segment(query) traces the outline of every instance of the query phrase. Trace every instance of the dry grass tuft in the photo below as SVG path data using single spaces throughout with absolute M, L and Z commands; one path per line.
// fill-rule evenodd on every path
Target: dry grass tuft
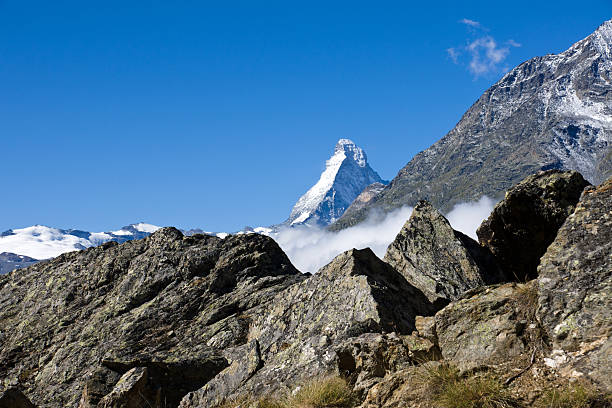
M 423 396 L 429 400 L 432 407 L 449 408 L 510 408 L 519 407 L 518 403 L 500 381 L 489 375 L 465 377 L 454 366 L 447 364 L 441 364 L 437 366 L 423 366 L 420 382 L 423 387 Z
M 355 406 L 356 400 L 355 396 L 352 390 L 344 379 L 337 377 L 326 377 L 324 378 L 315 380 L 305 384 L 290 398 L 289 406 L 297 408 L 350 408 Z
M 608 395 L 606 396 L 599 393 L 589 386 L 579 383 L 570 383 L 565 387 L 547 392 L 536 404 L 536 408 L 608 408 L 612 407 L 612 396 Z
M 248 396 L 244 396 L 236 399 L 226 401 L 215 408 L 351 408 L 355 406 L 357 402 L 356 398 L 351 388 L 344 379 L 337 377 L 325 377 L 310 381 L 298 388 L 294 395 L 284 398 L 270 396 L 257 399 Z

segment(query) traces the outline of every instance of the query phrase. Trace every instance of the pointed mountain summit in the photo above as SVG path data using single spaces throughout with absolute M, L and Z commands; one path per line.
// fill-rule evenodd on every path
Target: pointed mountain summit
M 348 139 L 340 139 L 335 146 L 334 153 L 326 163 L 326 168 L 320 177 L 319 181 L 304 194 L 297 202 L 293 208 L 286 224 L 294 225 L 307 224 L 328 225 L 338 219 L 350 205 L 357 196 L 368 186 L 374 183 L 387 183 L 368 165 L 366 153 L 352 141 Z
M 349 210 L 331 228 L 336 230 L 360 223 L 373 208 L 387 212 L 405 205 L 413 206 L 421 199 L 426 199 L 445 213 L 458 203 L 477 200 L 484 195 L 501 199 L 505 191 L 526 177 L 541 170 L 555 169 L 579 171 L 590 183 L 596 185 L 612 176 L 612 19 L 605 22 L 590 35 L 561 53 L 532 58 L 513 69 L 485 92 L 469 109 L 454 128 L 439 141 L 413 158 L 397 175 L 386 188 L 365 206 Z

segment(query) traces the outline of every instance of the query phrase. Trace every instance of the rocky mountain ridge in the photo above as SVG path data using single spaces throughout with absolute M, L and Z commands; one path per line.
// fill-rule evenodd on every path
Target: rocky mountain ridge
M 336 231 L 361 222 L 372 209 L 387 211 L 406 205 L 414 206 L 420 199 L 425 199 L 444 212 L 449 211 L 457 203 L 477 200 L 484 195 L 501 200 L 503 192 L 528 175 L 544 169 L 562 169 L 579 171 L 590 183 L 598 184 L 612 175 L 612 38 L 612 19 L 605 22 L 592 34 L 573 45 L 564 52 L 531 59 L 514 68 L 488 90 L 474 103 L 450 132 L 429 148 L 418 154 L 402 169 L 386 188 L 365 206 L 348 211 L 330 228 Z
M 525 283 L 515 283 L 499 269 L 495 248 L 502 248 L 503 242 L 477 244 L 451 229 L 444 217 L 427 202 L 419 205 L 382 261 L 369 250 L 346 251 L 312 276 L 299 273 L 272 239 L 258 234 L 231 235 L 224 239 L 200 234 L 185 236 L 173 227 L 159 230 L 144 239 L 118 244 L 114 242 L 72 253 L 0 276 L 0 406 L 55 407 L 216 407 L 230 407 L 244 395 L 254 398 L 294 392 L 297 386 L 313 378 L 340 375 L 355 395 L 354 407 L 433 407 L 432 402 L 419 400 L 414 383 L 424 373 L 419 369 L 452 363 L 466 378 L 483 372 L 499 377 L 503 388 L 513 395 L 515 406 L 533 406 L 547 389 L 578 379 L 603 392 L 611 392 L 609 351 L 612 323 L 610 291 L 612 283 L 612 179 L 596 187 L 588 186 L 579 197 L 564 197 L 567 183 L 584 183 L 574 172 L 546 171 L 527 179 L 508 193 L 531 191 L 533 199 L 547 200 L 528 220 L 542 229 L 557 228 L 553 242 L 541 251 L 535 279 Z M 516 226 L 522 219 L 510 207 L 524 205 L 511 198 L 498 204 L 489 218 L 497 225 Z M 566 214 L 562 226 L 547 214 L 558 214 Z M 529 259 L 534 253 L 520 250 L 514 256 Z

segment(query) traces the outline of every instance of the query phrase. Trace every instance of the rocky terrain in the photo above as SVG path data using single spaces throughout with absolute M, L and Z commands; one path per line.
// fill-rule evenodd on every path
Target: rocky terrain
M 313 275 L 299 273 L 272 238 L 257 234 L 231 235 L 224 239 L 200 234 L 185 236 L 174 228 L 162 228 L 142 240 L 114 243 L 70 253 L 0 276 L 0 407 L 272 407 L 457 407 L 442 397 L 461 400 L 457 390 L 479 388 L 478 398 L 491 398 L 490 402 L 461 406 L 544 407 L 551 391 L 585 386 L 590 406 L 609 406 L 611 393 L 612 271 L 612 179 L 592 187 L 577 173 L 549 170 L 529 177 L 509 191 L 480 229 L 480 243 L 452 229 L 446 220 L 429 202 L 420 202 L 382 261 L 368 249 L 346 251 Z M 340 404 L 304 402 L 299 390 L 309 390 L 314 379 L 344 386 L 349 396 Z M 542 236 L 512 235 L 512 231 L 528 231 L 535 226 L 545 232 Z
M 454 129 L 432 146 L 415 156 L 397 175 L 386 188 L 366 205 L 348 210 L 331 228 L 336 231 L 361 222 L 372 209 L 387 211 L 406 205 L 414 206 L 420 199 L 426 199 L 443 212 L 449 211 L 455 204 L 477 200 L 484 195 L 500 200 L 506 190 L 530 174 L 547 169 L 578 170 L 590 183 L 598 184 L 612 175 L 612 29 L 612 19 L 601 25 L 593 34 L 575 44 L 563 53 L 533 58 L 514 68 L 483 94 L 463 116 Z

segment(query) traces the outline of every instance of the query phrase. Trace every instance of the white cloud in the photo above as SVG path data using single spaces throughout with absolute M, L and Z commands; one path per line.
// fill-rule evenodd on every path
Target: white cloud
M 458 59 L 460 55 L 460 53 L 456 48 L 452 47 L 447 49 L 447 52 L 452 61 L 456 64 L 458 63 Z
M 477 39 L 469 43 L 466 48 L 471 57 L 469 64 L 469 71 L 477 77 L 478 76 L 499 70 L 499 65 L 506 58 L 509 53 L 509 47 L 499 47 L 493 37 L 489 36 L 485 36 Z
M 358 225 L 336 232 L 331 232 L 322 228 L 304 226 L 285 228 L 276 233 L 271 235 L 288 256 L 296 268 L 303 272 L 315 272 L 320 268 L 328 263 L 339 254 L 353 248 L 362 249 L 367 247 L 371 248 L 376 255 L 382 258 L 388 246 L 393 240 L 409 217 L 412 212 L 412 207 L 403 207 L 384 215 L 377 213 Z
M 478 22 L 470 19 L 464 18 L 458 22 L 476 28 L 480 28 L 481 26 L 482 25 Z
M 494 200 L 486 196 L 482 196 L 478 201 L 472 202 L 461 203 L 453 207 L 453 208 L 446 216 L 452 227 L 456 230 L 460 231 L 476 240 L 477 241 L 476 230 L 483 220 L 489 216 L 493 209 L 496 203 Z
M 459 47 L 451 47 L 446 50 L 453 63 L 466 66 L 469 72 L 473 74 L 475 78 L 492 73 L 505 72 L 509 69 L 504 62 L 510 53 L 511 47 L 516 48 L 521 46 L 521 44 L 512 39 L 508 40 L 501 45 L 491 35 L 485 34 L 488 30 L 476 21 L 465 18 L 459 21 L 459 22 L 468 26 L 473 37 L 466 45 Z
M 363 222 L 356 226 L 336 232 L 331 232 L 322 228 L 305 226 L 285 228 L 271 235 L 288 256 L 296 268 L 303 272 L 315 272 L 339 254 L 353 248 L 361 249 L 368 247 L 380 258 L 384 257 L 388 245 L 392 242 L 412 213 L 412 207 L 403 207 L 386 214 L 376 213 Z M 454 228 L 474 238 L 476 237 L 475 231 L 480 224 L 490 213 L 495 203 L 489 197 L 483 197 L 477 202 L 457 204 L 447 215 L 449 221 Z

